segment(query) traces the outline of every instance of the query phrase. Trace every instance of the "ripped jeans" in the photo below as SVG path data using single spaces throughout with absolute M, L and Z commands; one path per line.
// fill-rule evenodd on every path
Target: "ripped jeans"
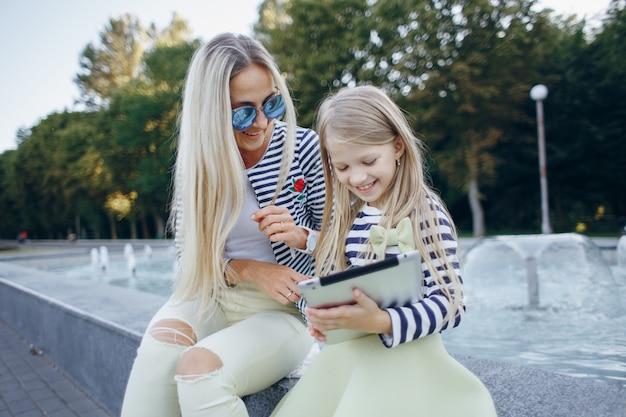
M 304 360 L 312 347 L 313 341 L 295 305 L 282 305 L 251 285 L 244 283 L 227 291 L 221 308 L 209 317 L 198 318 L 199 301 L 181 302 L 171 299 L 153 317 L 143 338 L 129 377 L 121 413 L 121 417 L 234 416 L 248 417 L 248 413 L 241 397 L 264 389 L 283 378 Z

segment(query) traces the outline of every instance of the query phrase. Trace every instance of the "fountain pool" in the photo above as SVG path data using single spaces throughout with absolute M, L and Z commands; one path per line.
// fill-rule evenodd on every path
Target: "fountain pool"
M 608 265 L 595 245 L 586 237 L 575 234 L 557 234 L 553 235 L 501 236 L 481 240 L 464 255 L 464 277 L 467 314 L 459 327 L 442 334 L 450 351 L 477 357 L 536 367 L 575 376 L 588 377 L 626 385 L 626 312 L 622 301 L 626 299 L 626 267 Z
M 597 379 L 626 386 L 626 310 L 623 303 L 626 298 L 626 265 L 609 265 L 603 258 L 599 250 L 589 239 L 577 234 L 557 234 L 553 235 L 503 236 L 482 239 L 463 251 L 463 263 L 467 314 L 458 328 L 444 331 L 443 337 L 449 352 L 465 355 L 543 369 L 573 376 Z M 129 267 L 128 251 L 124 255 L 111 253 L 105 270 L 87 255 L 81 259 L 35 267 L 83 280 L 102 282 L 166 296 L 171 293 L 174 261 L 174 253 L 171 249 L 152 254 L 138 253 L 134 259 L 134 273 Z
M 149 246 L 145 246 L 136 250 L 131 244 L 125 244 L 124 251 L 109 252 L 106 246 L 93 247 L 89 253 L 83 256 L 61 257 L 20 261 L 21 264 L 54 273 L 70 276 L 79 280 L 104 283 L 125 288 L 129 288 L 160 295 L 168 296 L 172 291 L 175 251 L 172 246 L 157 249 L 153 249 Z

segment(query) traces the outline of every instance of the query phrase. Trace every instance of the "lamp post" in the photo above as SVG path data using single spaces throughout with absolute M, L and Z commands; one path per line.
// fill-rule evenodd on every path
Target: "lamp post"
M 549 234 L 553 232 L 550 225 L 548 203 L 548 189 L 546 163 L 545 148 L 544 126 L 543 107 L 543 100 L 547 99 L 548 91 L 546 86 L 542 84 L 539 84 L 532 87 L 530 91 L 530 96 L 536 103 L 537 121 L 538 139 L 539 161 L 541 200 L 541 208 L 542 218 L 541 229 L 543 234 Z

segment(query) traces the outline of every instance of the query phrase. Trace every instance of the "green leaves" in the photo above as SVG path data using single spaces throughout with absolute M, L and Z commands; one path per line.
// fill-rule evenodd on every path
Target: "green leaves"
M 175 15 L 172 24 L 160 34 L 155 28 L 145 29 L 136 18 L 126 15 L 119 19 L 112 19 L 102 33 L 100 46 L 87 45 L 81 62 L 83 70 L 77 77 L 86 104 L 91 104 L 96 111 L 53 113 L 32 128 L 20 131 L 20 144 L 17 150 L 2 157 L 6 164 L 0 172 L 0 206 L 7 220 L 0 221 L 0 234 L 11 237 L 21 228 L 28 230 L 33 238 L 64 238 L 70 230 L 82 236 L 116 237 L 122 221 L 130 224 L 130 237 L 136 237 L 135 221 L 145 225 L 142 237 L 163 236 L 169 198 L 170 170 L 173 163 L 173 141 L 182 85 L 189 60 L 200 42 L 196 40 L 184 41 L 190 32 L 185 22 Z M 77 217 L 83 230 L 74 231 Z
M 473 229 L 481 218 L 471 211 L 483 209 L 488 232 L 508 231 L 538 232 L 540 226 L 539 189 L 535 104 L 529 97 L 530 88 L 538 82 L 547 85 L 550 93 L 544 104 L 550 205 L 554 231 L 573 231 L 576 224 L 584 222 L 592 233 L 598 207 L 604 207 L 603 218 L 616 223 L 626 216 L 626 113 L 626 20 L 623 0 L 613 1 L 606 21 L 592 36 L 585 32 L 583 23 L 568 17 L 558 19 L 543 11 L 533 11 L 530 0 L 491 1 L 478 0 L 264 0 L 255 33 L 274 55 L 293 91 L 300 126 L 313 126 L 317 107 L 326 94 L 345 86 L 369 83 L 383 87 L 404 109 L 416 132 L 428 145 L 427 162 L 431 177 L 462 229 Z M 84 235 L 104 237 L 133 234 L 134 223 L 146 225 L 144 235 L 164 235 L 176 123 L 182 85 L 189 60 L 200 41 L 189 39 L 190 29 L 176 14 L 165 30 L 144 26 L 132 15 L 110 20 L 101 34 L 100 43 L 85 46 L 77 79 L 91 112 L 51 113 L 34 126 L 20 130 L 18 149 L 0 154 L 0 236 L 13 239 L 20 228 L 26 228 L 33 237 L 64 237 L 80 217 Z M 130 204 L 123 221 L 110 221 L 105 202 L 122 202 Z M 469 189 L 476 200 L 468 204 Z
M 256 33 L 274 55 L 292 87 L 299 112 L 299 123 L 306 126 L 313 125 L 318 102 L 328 93 L 345 86 L 368 83 L 383 87 L 406 112 L 432 153 L 435 184 L 454 208 L 453 215 L 466 227 L 473 227 L 469 209 L 485 204 L 485 220 L 493 228 L 532 230 L 539 228 L 539 199 L 535 107 L 529 96 L 530 87 L 539 82 L 548 85 L 551 94 L 545 105 L 549 172 L 554 180 L 552 197 L 578 203 L 585 195 L 573 189 L 585 183 L 582 177 L 566 189 L 566 173 L 604 164 L 599 149 L 616 156 L 608 164 L 624 163 L 623 140 L 601 141 L 598 148 L 581 143 L 574 146 L 571 138 L 593 137 L 597 141 L 612 132 L 624 134 L 623 88 L 625 56 L 623 36 L 623 0 L 614 1 L 609 20 L 588 49 L 582 23 L 570 17 L 557 18 L 544 11 L 537 11 L 533 1 L 443 0 L 338 1 L 267 0 L 262 3 Z M 613 213 L 626 214 L 623 195 L 604 188 L 588 205 L 595 206 L 600 199 Z M 555 211 L 557 230 L 571 231 L 573 224 L 566 209 Z M 623 188 L 624 168 L 613 167 L 620 175 L 595 175 L 591 183 L 597 178 Z M 462 199 L 471 185 L 477 192 L 471 205 Z M 583 163 L 577 158 L 581 149 L 586 157 L 595 156 L 597 163 Z M 590 118 L 591 108 L 597 109 L 597 116 Z

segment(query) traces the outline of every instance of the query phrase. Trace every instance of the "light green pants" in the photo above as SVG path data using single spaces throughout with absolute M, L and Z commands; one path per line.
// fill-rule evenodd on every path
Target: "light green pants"
M 194 379 L 179 380 L 174 376 L 177 362 L 187 347 L 155 340 L 148 329 L 142 340 L 129 379 L 121 413 L 121 417 L 229 416 L 249 416 L 241 397 L 265 389 L 284 377 L 301 363 L 310 351 L 313 342 L 295 305 L 284 306 L 249 284 L 240 284 L 233 289 L 229 289 L 221 310 L 208 318 L 197 319 L 199 304 L 195 301 L 180 303 L 170 299 L 157 313 L 147 328 L 164 319 L 176 319 L 191 325 L 199 341 L 193 346 L 209 349 L 220 357 L 223 367 L 217 371 Z

